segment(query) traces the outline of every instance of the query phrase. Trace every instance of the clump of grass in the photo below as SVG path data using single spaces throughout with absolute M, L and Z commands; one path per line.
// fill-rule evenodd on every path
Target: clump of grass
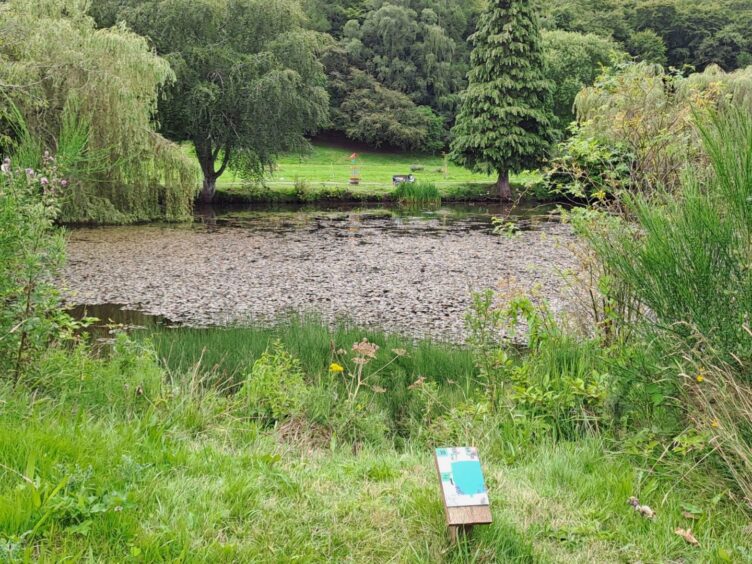
M 399 184 L 392 193 L 392 197 L 402 205 L 439 205 L 441 202 L 441 195 L 434 183 L 422 182 L 406 183 L 408 182 Z
M 365 330 L 343 322 L 330 328 L 313 316 L 292 316 L 270 326 L 243 326 L 223 328 L 156 327 L 149 335 L 137 334 L 150 340 L 170 371 L 178 373 L 188 373 L 200 362 L 200 372 L 213 374 L 216 380 L 239 382 L 242 374 L 277 340 L 291 353 L 300 359 L 304 372 L 314 374 L 327 369 L 337 348 L 348 348 L 365 337 L 385 351 L 400 349 L 410 350 L 410 354 L 400 359 L 399 365 L 405 372 L 404 381 L 410 385 L 412 375 L 434 375 L 441 380 L 452 379 L 464 385 L 473 379 L 475 370 L 472 352 L 461 347 L 424 340 L 416 343 L 409 338 L 374 330 Z M 376 361 L 377 369 L 382 366 Z
M 445 414 L 453 403 L 463 401 L 476 392 L 476 369 L 471 352 L 458 346 L 427 341 L 416 342 L 411 339 L 376 331 L 363 330 L 343 323 L 331 328 L 312 317 L 292 317 L 271 327 L 244 327 L 203 329 L 187 328 L 158 328 L 148 336 L 170 373 L 179 374 L 194 371 L 204 375 L 203 382 L 231 393 L 236 391 L 255 362 L 276 342 L 298 359 L 310 389 L 306 402 L 307 416 L 315 423 L 338 429 L 348 437 L 373 443 L 397 437 L 408 437 L 420 434 L 419 425 L 426 412 L 425 398 L 411 386 L 418 380 L 429 382 L 443 398 L 436 415 Z M 363 401 L 345 402 L 352 394 L 350 380 L 355 374 L 354 366 L 350 366 L 345 374 L 331 374 L 332 363 L 348 364 L 354 346 L 364 339 L 376 346 L 379 354 L 369 358 L 367 392 Z M 345 403 L 366 405 L 354 420 Z M 373 392 L 382 389 L 387 393 Z

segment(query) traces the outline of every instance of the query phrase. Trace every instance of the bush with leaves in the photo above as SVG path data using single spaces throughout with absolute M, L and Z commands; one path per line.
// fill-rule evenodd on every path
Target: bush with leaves
M 278 340 L 257 359 L 246 375 L 241 388 L 237 396 L 244 414 L 266 424 L 273 424 L 301 412 L 307 389 L 299 359 L 288 353 Z
M 572 439 L 584 432 L 600 427 L 606 414 L 607 391 L 610 381 L 599 340 L 595 338 L 581 338 L 562 328 L 545 305 L 536 306 L 527 298 L 514 298 L 505 308 L 495 304 L 495 294 L 489 291 L 475 296 L 473 309 L 467 319 L 470 335 L 469 343 L 476 355 L 480 379 L 486 389 L 491 405 L 497 408 L 504 406 L 533 423 L 537 431 L 560 438 Z M 526 329 L 527 354 L 516 362 L 512 344 L 519 330 Z
M 53 159 L 46 154 L 43 169 L 19 168 L 7 157 L 3 160 L 0 176 L 0 371 L 18 380 L 29 363 L 54 340 L 62 337 L 71 325 L 70 319 L 60 311 L 59 293 L 52 282 L 64 263 L 65 253 L 63 234 L 53 226 L 59 212 L 59 196 L 67 187 L 67 181 L 58 177 Z
M 581 201 L 593 202 L 602 201 L 630 187 L 632 156 L 624 147 L 605 143 L 594 137 L 588 137 L 580 127 L 572 127 L 570 137 L 558 145 L 556 157 L 551 160 L 545 174 L 545 183 L 551 195 Z
M 720 454 L 728 474 L 749 502 L 752 498 L 752 482 L 747 478 L 752 467 L 752 395 L 751 391 L 752 335 L 749 314 L 752 309 L 752 214 L 749 203 L 752 198 L 752 114 L 736 105 L 724 104 L 721 110 L 700 115 L 698 133 L 711 168 L 692 168 L 683 178 L 678 194 L 657 191 L 649 197 L 637 194 L 624 198 L 631 221 L 609 218 L 605 221 L 596 219 L 579 230 L 593 248 L 609 274 L 626 290 L 628 319 L 615 319 L 621 323 L 631 323 L 635 337 L 630 350 L 642 349 L 642 353 L 631 355 L 631 362 L 618 367 L 616 382 L 631 404 L 626 409 L 650 413 L 650 404 L 673 408 L 675 419 L 688 428 L 679 435 L 711 433 L 713 450 Z M 661 431 L 666 432 L 665 421 L 646 418 L 642 422 L 661 423 Z M 653 349 L 652 362 L 644 352 Z
M 707 159 L 695 124 L 695 113 L 699 110 L 718 107 L 727 103 L 748 111 L 752 110 L 752 67 L 730 73 L 713 66 L 709 67 L 702 73 L 695 73 L 685 76 L 677 71 L 668 72 L 658 65 L 630 63 L 605 72 L 592 87 L 585 88 L 578 95 L 575 102 L 580 129 L 579 136 L 587 140 L 593 139 L 613 152 L 630 158 L 628 188 L 633 191 L 652 191 L 659 188 L 678 191 L 684 172 L 690 167 L 703 167 Z

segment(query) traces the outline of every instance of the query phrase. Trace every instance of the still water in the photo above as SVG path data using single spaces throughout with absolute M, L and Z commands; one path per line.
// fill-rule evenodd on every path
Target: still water
M 71 229 L 68 262 L 62 282 L 70 305 L 85 306 L 89 315 L 131 325 L 168 322 L 201 326 L 272 322 L 281 315 L 313 312 L 330 321 L 344 317 L 357 323 L 412 335 L 461 339 L 472 292 L 488 288 L 502 288 L 506 293 L 535 290 L 560 310 L 568 301 L 560 274 L 574 263 L 568 246 L 575 240 L 568 226 L 561 224 L 553 206 L 504 207 L 481 205 L 452 205 L 426 209 L 373 206 L 213 208 L 198 210 L 194 223 Z M 514 223 L 519 232 L 512 236 L 495 234 L 493 218 L 501 216 Z

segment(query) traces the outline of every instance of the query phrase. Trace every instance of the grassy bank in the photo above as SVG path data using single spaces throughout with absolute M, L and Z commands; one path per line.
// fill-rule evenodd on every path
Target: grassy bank
M 223 202 L 294 202 L 322 200 L 361 201 L 378 201 L 390 199 L 393 191 L 392 175 L 413 174 L 419 182 L 435 184 L 444 201 L 484 200 L 494 196 L 489 194 L 489 188 L 496 179 L 489 176 L 476 174 L 445 161 L 442 156 L 394 152 L 370 149 L 362 151 L 338 144 L 316 141 L 308 155 L 284 155 L 280 157 L 275 172 L 264 179 L 263 183 L 245 183 L 231 171 L 227 171 L 218 181 L 217 200 Z M 514 176 L 512 180 L 520 191 L 540 178 L 536 172 Z M 348 184 L 354 167 L 349 158 L 355 150 L 358 154 L 357 167 L 361 182 L 357 185 Z
M 84 352 L 50 353 L 15 392 L 5 385 L 0 410 L 0 560 L 37 560 L 226 562 L 297 561 L 497 562 L 740 561 L 752 554 L 748 537 L 743 533 L 748 521 L 711 474 L 681 482 L 676 479 L 690 464 L 665 474 L 634 455 L 616 452 L 606 439 L 592 436 L 571 443 L 523 437 L 483 407 L 477 374 L 466 350 L 343 328 L 331 332 L 311 321 L 280 325 L 275 329 L 159 330 L 151 335 L 155 347 L 121 338 L 111 359 L 92 360 Z M 338 403 L 348 405 L 345 374 L 331 372 L 332 360 L 347 364 L 337 350 L 366 339 L 381 346 L 369 370 L 380 373 L 385 392 L 367 392 L 352 407 L 355 417 L 373 422 L 374 407 L 400 403 L 425 415 L 416 426 L 403 430 L 401 437 L 386 426 L 351 439 L 314 420 L 315 413 L 301 414 L 273 422 L 249 411 L 243 392 L 217 391 L 216 374 L 234 374 L 238 383 L 262 360 L 262 352 L 277 339 L 296 356 L 309 393 L 315 397 L 323 387 L 336 391 Z M 431 448 L 447 441 L 477 444 L 481 450 L 495 521 L 453 547 L 448 543 Z M 639 516 L 625 502 L 633 494 L 659 512 L 655 522 Z M 701 545 L 694 548 L 674 533 L 676 527 L 691 528 Z M 425 401 L 433 395 L 440 406 L 426 411 Z M 424 381 L 400 396 L 402 384 Z M 406 347 L 391 365 L 392 347 Z

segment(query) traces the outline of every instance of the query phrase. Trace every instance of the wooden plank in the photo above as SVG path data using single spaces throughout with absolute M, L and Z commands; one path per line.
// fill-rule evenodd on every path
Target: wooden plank
M 434 450 L 434 460 L 441 491 L 442 501 L 444 505 L 447 524 L 450 528 L 450 533 L 454 539 L 456 535 L 456 527 L 462 525 L 488 524 L 492 523 L 492 517 L 489 505 L 483 505 L 460 507 L 448 507 L 444 488 L 442 485 L 441 473 L 439 467 L 438 457 Z
M 471 506 L 469 507 L 456 507 L 446 508 L 447 524 L 451 526 L 457 525 L 492 524 L 492 518 L 490 506 Z

